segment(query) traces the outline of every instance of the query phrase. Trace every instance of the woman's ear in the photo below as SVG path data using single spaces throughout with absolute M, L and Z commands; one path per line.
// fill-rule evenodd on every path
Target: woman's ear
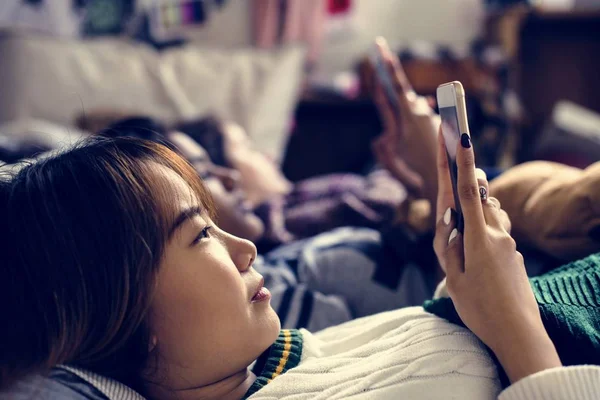
M 148 344 L 148 353 L 150 353 L 156 348 L 157 344 L 157 338 L 155 335 L 151 335 Z

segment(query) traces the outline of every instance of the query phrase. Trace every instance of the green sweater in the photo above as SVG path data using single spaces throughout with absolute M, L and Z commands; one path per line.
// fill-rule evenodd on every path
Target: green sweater
M 257 360 L 252 370 L 258 377 L 242 399 L 245 400 L 269 383 L 278 376 L 297 366 L 299 363 L 302 355 L 303 339 L 302 335 L 298 330 L 292 329 L 285 329 L 280 331 L 279 336 L 273 345 L 270 346 Z
M 545 327 L 557 350 L 563 365 L 574 365 L 589 364 L 600 365 L 600 253 L 568 264 L 535 278 L 531 278 L 530 282 L 537 301 Z M 447 298 L 426 301 L 424 305 L 425 310 L 459 325 L 464 325 L 457 313 L 451 299 Z M 507 386 L 508 382 L 505 374 L 501 373 L 502 382 Z

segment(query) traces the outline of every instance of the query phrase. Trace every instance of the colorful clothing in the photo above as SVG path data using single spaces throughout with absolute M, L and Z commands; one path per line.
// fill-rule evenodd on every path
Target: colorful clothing
M 255 381 L 243 398 L 244 400 L 251 396 L 273 380 L 299 364 L 302 353 L 303 335 L 297 330 L 281 330 L 280 334 L 274 344 L 258 358 L 254 366 L 253 371 L 257 377 Z
M 394 221 L 397 210 L 406 199 L 407 195 L 405 188 L 386 171 L 377 170 L 365 176 L 354 174 L 333 174 L 310 178 L 295 184 L 292 191 L 287 195 L 271 199 L 255 209 L 255 213 L 263 220 L 266 230 L 262 245 L 269 248 L 288 242 L 290 237 L 297 239 L 310 237 L 343 226 L 366 227 L 376 229 L 384 229 L 390 227 Z

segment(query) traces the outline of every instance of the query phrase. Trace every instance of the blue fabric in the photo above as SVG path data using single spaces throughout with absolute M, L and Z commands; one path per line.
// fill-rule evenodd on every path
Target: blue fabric
M 272 293 L 271 304 L 278 314 L 284 328 L 306 328 L 310 331 L 317 331 L 359 317 L 407 306 L 420 304 L 433 294 L 432 275 L 427 271 L 425 258 L 416 257 L 419 246 L 408 237 L 396 235 L 393 244 L 385 240 L 385 235 L 375 230 L 367 228 L 346 227 L 336 229 L 309 239 L 284 245 L 255 261 L 254 268 L 265 277 L 265 285 Z M 428 247 L 430 256 L 434 257 L 429 240 Z
M 60 369 L 55 369 L 47 376 L 36 375 L 18 382 L 9 391 L 0 393 L 0 398 L 4 399 L 19 400 L 42 399 L 81 400 L 108 400 L 108 398 L 90 384 L 71 372 Z

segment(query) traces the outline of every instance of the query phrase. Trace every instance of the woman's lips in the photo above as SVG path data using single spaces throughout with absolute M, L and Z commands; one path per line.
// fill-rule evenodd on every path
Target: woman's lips
M 264 278 L 262 278 L 254 295 L 251 300 L 251 302 L 259 302 L 264 301 L 270 299 L 271 295 L 271 294 L 268 289 L 264 286 Z

